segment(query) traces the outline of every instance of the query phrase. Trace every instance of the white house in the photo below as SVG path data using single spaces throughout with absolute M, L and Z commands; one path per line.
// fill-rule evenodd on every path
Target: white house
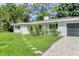
M 46 19 L 42 21 L 29 22 L 25 23 L 21 23 L 11 24 L 14 25 L 14 32 L 18 32 L 24 34 L 29 34 L 30 32 L 30 26 L 34 24 L 37 25 L 41 25 L 42 26 L 42 30 L 48 30 L 49 29 L 49 25 L 52 24 L 57 24 L 58 25 L 57 28 L 58 26 L 57 30 L 62 33 L 59 34 L 62 36 L 79 36 L 79 17 L 70 17 L 66 18 L 62 18 L 56 19 L 51 19 L 51 20 L 48 18 L 46 18 L 50 20 L 46 20 Z M 18 29 L 17 27 L 18 25 Z

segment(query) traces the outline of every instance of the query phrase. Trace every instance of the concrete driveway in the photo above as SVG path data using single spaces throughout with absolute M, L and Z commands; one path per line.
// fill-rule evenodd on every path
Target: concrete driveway
M 65 37 L 61 39 L 52 45 L 42 56 L 75 56 L 79 55 L 79 37 Z

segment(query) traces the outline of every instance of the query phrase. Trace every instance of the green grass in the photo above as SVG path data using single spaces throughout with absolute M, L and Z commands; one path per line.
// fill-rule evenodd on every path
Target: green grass
M 47 50 L 50 45 L 54 43 L 54 42 L 58 40 L 59 37 L 57 36 L 51 36 L 45 35 L 35 36 L 29 35 L 23 36 L 19 34 L 4 32 L 5 33 L 0 33 L 0 55 L 3 56 L 33 56 L 37 54 L 34 54 L 32 50 L 28 47 L 26 43 L 23 39 L 22 37 L 24 37 L 26 41 L 29 40 L 27 41 L 31 42 L 33 46 L 37 47 L 39 51 L 40 50 L 43 51 L 43 52 Z M 27 40 L 26 40 L 26 39 L 27 39 Z
M 44 52 L 44 51 L 48 49 L 49 46 L 52 46 L 50 45 L 57 41 L 60 37 L 56 36 L 52 36 L 44 35 L 36 36 L 28 35 L 26 36 L 25 36 L 28 40 L 29 41 L 36 47 L 40 50 Z

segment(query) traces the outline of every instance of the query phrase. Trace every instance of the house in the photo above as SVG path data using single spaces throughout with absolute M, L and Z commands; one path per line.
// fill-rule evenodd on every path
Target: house
M 35 21 L 35 22 L 19 23 L 11 24 L 14 25 L 14 32 L 18 33 L 17 32 L 24 34 L 29 34 L 30 32 L 30 26 L 35 24 L 36 25 L 41 25 L 42 30 L 46 30 L 50 29 L 50 26 L 48 25 L 53 24 L 57 24 L 57 28 L 58 32 L 62 32 L 59 34 L 62 36 L 79 36 L 79 17 L 69 17 L 65 18 L 59 18 L 51 20 Z

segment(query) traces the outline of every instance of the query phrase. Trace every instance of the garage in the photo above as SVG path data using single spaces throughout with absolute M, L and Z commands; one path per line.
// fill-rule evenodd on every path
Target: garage
M 67 36 L 79 36 L 79 23 L 68 23 L 67 26 Z

